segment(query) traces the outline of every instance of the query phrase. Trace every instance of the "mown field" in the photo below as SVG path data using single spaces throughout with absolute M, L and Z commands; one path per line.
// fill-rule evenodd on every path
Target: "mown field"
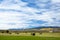
M 36 35 L 34 36 L 29 33 L 25 33 L 15 34 L 16 33 L 8 34 L 7 33 L 1 34 L 0 32 L 0 40 L 60 40 L 60 33 L 44 33 L 42 34 L 36 33 Z

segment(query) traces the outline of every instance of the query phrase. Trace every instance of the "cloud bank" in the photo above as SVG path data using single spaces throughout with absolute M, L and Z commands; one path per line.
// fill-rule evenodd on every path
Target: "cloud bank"
M 50 1 L 52 0 L 42 0 L 44 1 L 38 0 L 39 1 L 35 0 L 3 0 L 1 1 L 0 2 L 0 29 L 10 29 L 14 28 L 19 29 L 23 28 L 23 29 L 27 28 L 31 28 L 45 26 L 60 26 L 60 17 L 59 19 L 60 15 L 60 2 L 55 2 L 54 0 Z M 58 1 L 59 1 L 60 0 L 58 0 Z

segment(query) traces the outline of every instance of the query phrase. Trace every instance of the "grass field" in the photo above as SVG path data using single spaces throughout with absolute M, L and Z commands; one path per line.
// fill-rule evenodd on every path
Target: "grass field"
M 35 34 L 37 35 L 33 36 L 29 33 L 26 33 L 14 34 L 15 33 L 11 34 L 4 34 L 6 33 L 2 34 L 0 32 L 0 40 L 60 40 L 60 33 L 44 33 L 40 35 L 41 34 L 37 33 Z
M 45 37 L 33 36 L 0 36 L 0 40 L 60 40 L 60 37 Z

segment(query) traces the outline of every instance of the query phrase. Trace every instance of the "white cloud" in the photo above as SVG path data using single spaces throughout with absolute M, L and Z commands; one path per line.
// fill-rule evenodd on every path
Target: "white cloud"
M 55 25 L 60 26 L 59 23 L 60 25 L 60 22 L 57 22 L 60 20 L 59 16 L 60 18 L 60 12 L 56 12 L 55 10 L 51 9 L 37 9 L 25 6 L 27 5 L 27 3 L 25 4 L 26 3 L 19 1 L 21 2 L 20 4 L 17 0 L 18 3 L 17 4 L 7 5 L 8 6 L 4 5 L 3 4 L 5 3 L 1 4 L 0 7 L 0 29 L 4 29 L 15 28 L 32 28 L 29 26 L 34 26 L 32 27 L 37 26 L 35 27 L 40 26 L 48 26 L 50 25 L 57 26 Z M 29 20 L 33 20 L 31 19 L 38 20 L 46 21 L 48 23 L 40 24 L 34 24 L 36 23 L 32 24 L 31 23 L 33 22 Z M 37 12 L 41 12 L 43 14 L 37 14 Z M 9 2 L 7 1 L 6 3 L 9 3 L 10 1 Z M 56 20 L 52 19 L 55 18 L 56 18 Z M 1 10 L 2 8 L 2 12 Z M 22 4 L 23 4 L 23 5 L 22 6 Z M 13 12 L 13 10 L 14 10 L 14 11 Z M 14 25 L 14 23 L 15 23 L 15 24 Z M 30 23 L 30 24 L 29 25 L 29 23 Z
M 53 4 L 54 3 L 59 3 L 60 1 L 60 0 L 51 0 Z

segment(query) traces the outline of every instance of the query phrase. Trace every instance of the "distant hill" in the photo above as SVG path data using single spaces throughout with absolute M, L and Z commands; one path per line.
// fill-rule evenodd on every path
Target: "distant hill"
M 30 28 L 24 28 L 26 29 L 22 28 L 14 28 L 8 30 L 20 30 L 31 29 L 36 29 L 47 28 L 60 28 L 59 26 L 40 26 L 42 27 L 38 27 Z

